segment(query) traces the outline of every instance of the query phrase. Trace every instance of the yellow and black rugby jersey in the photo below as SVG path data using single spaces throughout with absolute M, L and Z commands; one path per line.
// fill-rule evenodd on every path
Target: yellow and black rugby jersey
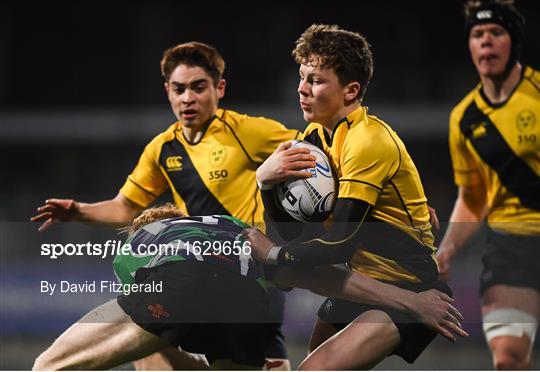
M 424 271 L 437 272 L 436 264 L 433 255 L 435 250 L 427 201 L 418 172 L 404 145 L 395 132 L 385 123 L 376 117 L 367 114 L 367 107 L 360 107 L 338 123 L 331 136 L 321 124 L 312 123 L 306 129 L 303 138 L 322 148 L 329 157 L 339 180 L 338 198 L 350 198 L 364 201 L 373 206 L 370 218 L 364 221 L 384 222 L 375 225 L 380 229 L 379 238 L 393 236 L 396 240 L 394 247 L 389 247 L 376 237 L 367 241 L 362 238 L 362 245 L 348 263 L 353 270 L 362 273 L 379 280 L 419 282 L 424 276 L 420 273 Z M 407 265 L 408 257 L 423 257 L 419 265 Z M 370 223 L 365 230 L 376 227 Z
M 483 93 L 481 84 L 474 88 L 453 110 L 450 117 L 450 125 L 449 142 L 453 165 L 455 183 L 459 186 L 485 187 L 489 211 L 488 220 L 490 227 L 504 232 L 523 235 L 540 235 L 540 73 L 527 66 L 523 71 L 521 79 L 514 91 L 506 102 L 492 105 Z
M 263 221 L 263 204 L 255 179 L 256 169 L 275 149 L 280 143 L 296 138 L 300 133 L 295 130 L 289 130 L 276 121 L 260 117 L 252 117 L 227 110 L 219 109 L 199 142 L 192 144 L 185 139 L 180 122 L 172 125 L 148 144 L 141 156 L 137 165 L 120 191 L 124 196 L 142 207 L 146 207 L 168 188 L 171 189 L 175 203 L 188 215 L 231 215 L 246 223 L 259 226 Z

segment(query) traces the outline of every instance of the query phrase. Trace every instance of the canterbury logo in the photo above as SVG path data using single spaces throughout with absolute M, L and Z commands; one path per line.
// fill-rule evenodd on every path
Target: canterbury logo
M 177 171 L 182 170 L 182 162 L 181 164 L 182 157 L 180 156 L 169 156 L 168 158 L 167 156 L 165 163 L 166 163 L 167 171 Z
M 486 125 L 488 125 L 484 122 L 482 122 L 472 126 L 472 136 L 473 138 L 477 138 L 485 136 L 487 133 Z
M 490 10 L 481 10 L 483 11 L 479 11 L 476 15 L 477 19 L 481 20 L 484 19 L 491 19 L 492 17 L 492 11 Z

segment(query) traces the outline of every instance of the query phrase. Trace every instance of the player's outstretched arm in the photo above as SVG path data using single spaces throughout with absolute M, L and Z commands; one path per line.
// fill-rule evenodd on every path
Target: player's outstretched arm
M 465 337 L 469 335 L 461 328 L 462 314 L 452 305 L 453 299 L 441 292 L 433 289 L 420 293 L 404 290 L 392 285 L 383 283 L 366 276 L 335 266 L 325 266 L 312 268 L 298 267 L 294 268 L 286 267 L 277 267 L 272 276 L 272 281 L 283 286 L 304 288 L 323 296 L 334 298 L 341 298 L 346 300 L 385 307 L 408 313 L 412 315 L 420 322 L 452 341 L 457 339 L 453 334 Z
M 457 199 L 451 216 L 449 226 L 437 251 L 436 256 L 439 266 L 440 276 L 442 280 L 448 280 L 450 272 L 450 264 L 452 259 L 474 234 L 479 230 L 487 212 L 487 206 L 483 187 L 473 186 L 460 186 Z
M 99 223 L 114 226 L 122 226 L 130 222 L 142 211 L 142 207 L 132 202 L 121 194 L 118 194 L 114 199 L 93 203 L 84 203 L 76 201 L 72 199 L 49 199 L 45 201 L 45 204 L 37 209 L 38 214 L 30 219 L 33 222 L 43 222 L 38 230 L 42 232 L 56 223 L 72 221 L 76 221 L 94 223 Z

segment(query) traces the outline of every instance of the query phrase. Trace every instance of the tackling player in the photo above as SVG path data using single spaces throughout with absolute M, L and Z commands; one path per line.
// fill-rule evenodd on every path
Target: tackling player
M 123 284 L 149 285 L 160 282 L 163 288 L 161 292 L 134 292 L 121 296 L 91 311 L 61 335 L 52 345 L 35 360 L 34 369 L 40 370 L 77 369 L 107 369 L 163 349 L 172 344 L 190 352 L 204 353 L 214 369 L 261 369 L 265 360 L 265 352 L 272 339 L 272 331 L 263 323 L 269 320 L 267 288 L 271 285 L 264 278 L 262 268 L 245 250 L 250 248 L 240 232 L 248 226 L 231 216 L 185 217 L 173 204 L 146 210 L 127 228 L 131 254 L 117 256 L 114 261 L 115 272 Z M 282 268 L 273 272 L 274 281 L 282 285 L 303 287 L 322 295 L 331 295 L 375 304 L 406 312 L 431 328 L 451 338 L 462 315 L 448 303 L 452 300 L 443 293 L 432 291 L 419 294 L 380 283 L 362 275 L 342 271 L 332 267 L 301 270 Z M 172 247 L 153 254 L 142 255 L 139 247 L 153 244 Z M 208 246 L 213 247 L 208 254 L 196 248 Z M 226 250 L 227 246 L 239 249 Z M 450 327 L 447 319 L 454 321 Z
M 175 202 L 183 212 L 189 215 L 202 215 L 217 214 L 234 216 L 244 222 L 263 228 L 263 203 L 255 181 L 255 169 L 269 156 L 280 143 L 296 137 L 299 133 L 295 130 L 289 130 L 276 121 L 260 117 L 253 117 L 217 107 L 225 92 L 226 82 L 223 78 L 225 62 L 215 48 L 199 42 L 189 42 L 167 49 L 161 61 L 161 72 L 165 80 L 164 87 L 174 114 L 178 120 L 146 146 L 137 165 L 114 199 L 93 203 L 86 203 L 62 199 L 50 199 L 38 209 L 39 214 L 31 219 L 43 223 L 39 229 L 43 230 L 58 222 L 71 221 L 97 222 L 114 226 L 124 226 L 169 188 Z M 268 352 L 268 357 L 282 360 L 282 368 L 290 369 L 280 324 L 275 324 L 276 340 Z M 281 322 L 283 315 L 283 295 L 276 291 L 274 302 L 276 317 Z M 305 150 L 295 150 L 295 155 L 313 159 Z M 137 366 L 146 369 L 145 364 Z
M 419 292 L 435 287 L 450 295 L 450 289 L 438 280 L 438 271 L 434 255 L 435 249 L 426 197 L 416 168 L 403 143 L 392 129 L 380 119 L 368 113 L 368 108 L 361 104 L 373 71 L 372 55 L 368 43 L 360 34 L 344 30 L 336 26 L 314 25 L 306 30 L 297 41 L 293 56 L 300 66 L 299 97 L 305 120 L 311 122 L 302 138 L 322 148 L 331 160 L 339 182 L 338 196 L 330 229 L 323 236 L 278 246 L 255 228 L 244 231 L 252 245 L 257 258 L 266 263 L 281 266 L 300 267 L 347 263 L 352 271 L 366 275 L 374 279 Z M 311 340 L 310 351 L 314 351 L 301 364 L 300 369 L 316 370 L 365 369 L 373 367 L 388 355 L 397 354 L 411 364 L 437 334 L 410 317 L 386 308 L 329 298 L 322 304 Z M 290 170 L 297 172 L 306 166 L 284 168 L 292 162 L 288 143 L 280 145 L 257 171 L 257 181 L 262 189 L 265 206 L 275 221 L 291 223 L 295 221 L 275 203 L 271 189 L 278 182 L 297 177 Z M 278 222 L 278 227 L 288 240 L 295 238 L 304 225 L 296 224 L 295 228 L 284 230 Z
M 524 36 L 524 19 L 510 1 L 468 1 L 466 5 L 466 29 L 470 54 L 481 81 L 453 110 L 450 117 L 449 143 L 458 195 L 450 220 L 450 224 L 437 255 L 443 276 L 448 277 L 451 260 L 481 226 L 483 221 L 487 220 L 487 237 L 484 245 L 483 268 L 480 280 L 484 332 L 492 353 L 495 368 L 505 370 L 523 370 L 529 367 L 532 347 L 540 315 L 540 260 L 538 251 L 540 241 L 540 72 L 519 62 Z

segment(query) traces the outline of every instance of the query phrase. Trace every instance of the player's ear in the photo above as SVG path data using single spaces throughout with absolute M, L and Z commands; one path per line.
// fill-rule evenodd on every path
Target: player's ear
M 226 85 L 226 81 L 225 79 L 221 79 L 217 85 L 216 90 L 217 88 L 218 95 L 218 99 L 224 98 Z
M 345 100 L 347 101 L 351 101 L 358 100 L 358 97 L 360 93 L 361 87 L 360 83 L 356 81 L 352 81 L 354 82 L 351 82 L 346 85 L 344 90 L 345 94 Z
M 168 82 L 165 82 L 164 85 L 165 92 L 166 92 L 168 96 L 170 89 L 170 84 L 169 86 Z

